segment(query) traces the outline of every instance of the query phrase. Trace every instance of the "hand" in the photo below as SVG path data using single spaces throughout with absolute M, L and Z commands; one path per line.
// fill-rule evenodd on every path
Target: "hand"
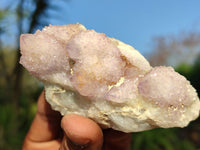
M 50 106 L 46 101 L 44 92 L 43 91 L 38 100 L 38 109 L 35 117 L 29 131 L 26 136 L 23 147 L 23 150 L 84 150 L 102 150 L 100 149 L 107 150 L 128 150 L 130 145 L 131 139 L 131 134 L 123 133 L 124 132 L 115 131 L 111 129 L 107 129 L 102 131 L 100 127 L 92 120 L 79 115 L 73 114 L 67 115 L 62 118 L 58 112 L 52 110 Z

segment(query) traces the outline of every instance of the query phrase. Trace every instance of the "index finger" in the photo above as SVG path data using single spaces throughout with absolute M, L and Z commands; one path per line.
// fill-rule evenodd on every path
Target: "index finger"
M 27 136 L 31 141 L 38 142 L 44 142 L 53 140 L 59 138 L 61 130 L 60 123 L 61 119 L 61 115 L 57 112 L 51 109 L 50 105 L 46 102 L 45 97 L 45 92 L 43 91 L 40 96 L 38 100 L 37 108 L 38 108 L 37 112 L 32 124 L 28 133 Z

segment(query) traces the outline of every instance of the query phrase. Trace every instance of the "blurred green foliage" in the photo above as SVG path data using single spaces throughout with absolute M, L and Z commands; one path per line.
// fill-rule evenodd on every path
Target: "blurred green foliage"
M 15 107 L 15 106 L 9 104 L 5 104 L 7 105 L 0 106 L 0 115 L 1 113 L 0 120 L 0 149 L 5 150 L 17 150 L 21 149 L 21 146 L 25 135 L 30 125 L 32 119 L 35 113 L 34 104 L 31 106 L 24 108 L 20 108 L 19 112 Z
M 0 149 L 3 150 L 17 150 L 21 149 L 22 143 L 31 123 L 37 108 L 36 107 L 36 101 L 38 96 L 42 89 L 42 87 L 40 83 L 35 79 L 29 75 L 26 71 L 24 71 L 23 78 L 22 89 L 22 93 L 21 93 L 19 98 L 18 105 L 15 104 L 13 100 L 14 95 L 13 88 L 13 83 L 11 82 L 7 82 L 5 78 L 0 78 Z M 2 68 L 0 65 L 0 73 L 6 71 L 10 72 L 11 68 L 13 68 L 13 64 L 15 57 L 12 56 L 16 54 L 16 51 L 12 50 L 6 50 L 4 51 L 0 51 L 4 56 L 8 62 L 7 65 L 10 68 Z
M 16 108 L 16 107 L 17 106 L 12 103 L 3 102 L 5 103 L 0 105 L 0 149 L 5 150 L 17 150 L 21 149 L 21 146 L 25 135 L 30 125 L 34 115 L 36 111 L 36 101 L 29 99 L 31 97 L 27 95 L 21 95 L 20 102 L 20 107 Z M 6 96 L 5 99 L 8 98 L 10 98 L 10 96 Z
M 134 150 L 195 150 L 195 148 L 193 144 L 188 140 L 184 139 L 182 139 L 177 135 L 179 131 L 179 129 L 174 128 L 172 129 L 156 129 L 139 133 L 133 133 L 133 140 L 131 149 Z

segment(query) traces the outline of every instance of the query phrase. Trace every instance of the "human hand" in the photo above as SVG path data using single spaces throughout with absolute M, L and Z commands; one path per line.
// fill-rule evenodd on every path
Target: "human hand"
M 63 117 L 57 112 L 52 110 L 50 106 L 46 101 L 44 92 L 43 91 L 38 100 L 38 109 L 35 117 L 29 131 L 26 136 L 23 146 L 23 150 L 82 150 L 128 150 L 130 145 L 131 139 L 131 134 L 121 132 L 110 129 L 103 130 L 92 120 L 82 116 L 74 114 L 67 115 Z

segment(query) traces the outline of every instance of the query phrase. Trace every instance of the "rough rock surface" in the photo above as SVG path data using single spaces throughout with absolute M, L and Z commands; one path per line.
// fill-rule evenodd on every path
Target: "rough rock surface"
M 37 30 L 35 34 L 22 34 L 20 40 L 21 58 L 20 63 L 29 71 L 31 75 L 35 76 L 45 84 L 46 98 L 51 105 L 53 109 L 60 111 L 62 115 L 70 113 L 76 113 L 90 118 L 94 120 L 104 128 L 111 128 L 125 132 L 133 132 L 142 131 L 158 127 L 164 128 L 175 127 L 182 127 L 187 126 L 189 122 L 197 118 L 200 110 L 200 104 L 199 99 L 195 90 L 185 78 L 179 74 L 171 67 L 160 66 L 152 68 L 146 59 L 136 50 L 132 47 L 120 41 L 113 38 L 108 38 L 104 33 L 98 33 L 93 30 L 87 30 L 82 24 L 75 24 L 73 25 L 58 25 L 45 27 L 42 31 Z

